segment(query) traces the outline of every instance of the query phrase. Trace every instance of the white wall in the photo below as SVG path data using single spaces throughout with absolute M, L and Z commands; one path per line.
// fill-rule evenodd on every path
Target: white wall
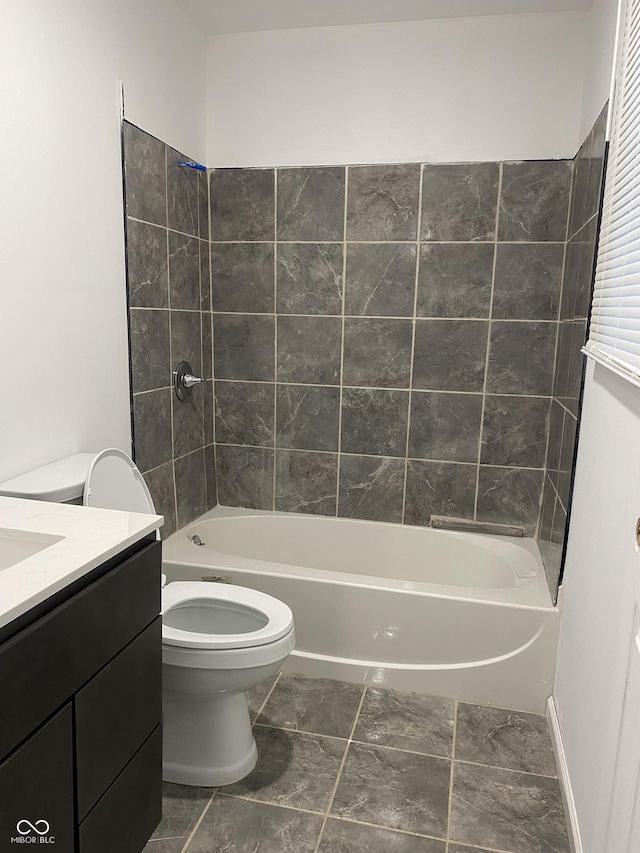
M 577 150 L 588 13 L 572 13 L 496 16 L 360 26 L 329 27 L 216 36 L 209 39 L 207 71 L 207 162 L 209 166 L 253 166 L 417 161 L 457 161 L 573 157 Z
M 603 368 L 589 363 L 588 368 L 565 577 L 558 662 L 554 694 L 585 853 L 607 853 L 604 842 L 611 792 L 633 624 L 634 600 L 630 579 L 640 571 L 640 557 L 635 548 L 635 522 L 640 513 L 640 390 Z
M 604 368 L 588 363 L 563 592 L 561 632 L 554 694 L 577 813 L 584 853 L 619 853 L 609 850 L 605 842 L 617 756 L 618 739 L 633 631 L 634 600 L 633 587 L 640 574 L 640 554 L 636 551 L 634 532 L 640 508 L 640 391 Z M 591 15 L 589 57 L 581 121 L 581 133 L 584 137 L 609 95 L 617 8 L 617 0 L 596 0 Z
M 580 144 L 587 135 L 610 96 L 614 45 L 616 40 L 617 8 L 617 0 L 595 0 L 588 16 L 587 35 L 587 59 L 584 82 L 579 134 Z
M 0 400 L 0 480 L 70 453 L 113 445 L 130 450 L 122 196 L 117 81 L 124 80 L 128 118 L 195 158 L 205 158 L 204 107 L 205 42 L 196 29 L 169 0 L 4 0 L 0 14 L 0 362 L 3 376 Z

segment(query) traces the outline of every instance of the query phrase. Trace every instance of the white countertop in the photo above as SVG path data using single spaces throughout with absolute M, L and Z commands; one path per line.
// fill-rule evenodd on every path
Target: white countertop
M 64 537 L 42 550 L 0 571 L 0 628 L 92 570 L 159 527 L 163 521 L 162 516 L 133 513 L 0 496 L 0 529 L 28 535 Z

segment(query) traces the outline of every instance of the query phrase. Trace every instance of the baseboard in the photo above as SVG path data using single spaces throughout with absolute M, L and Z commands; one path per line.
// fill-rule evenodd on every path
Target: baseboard
M 547 699 L 547 719 L 558 772 L 558 776 L 565 812 L 571 853 L 583 853 L 583 848 L 581 840 L 575 804 L 562 739 L 557 712 L 553 696 Z

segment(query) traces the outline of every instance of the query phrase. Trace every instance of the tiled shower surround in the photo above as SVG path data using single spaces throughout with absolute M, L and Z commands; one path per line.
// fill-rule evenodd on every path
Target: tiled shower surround
M 572 165 L 567 160 L 499 163 L 214 170 L 210 173 L 212 302 L 214 339 L 216 477 L 219 502 L 224 504 L 427 525 L 432 514 L 523 525 L 531 536 L 538 526 L 551 400 Z
M 131 375 L 134 457 L 149 487 L 158 512 L 165 516 L 164 537 L 215 505 L 215 474 L 214 469 L 211 324 L 209 281 L 209 252 L 208 193 L 206 173 L 176 165 L 188 158 L 125 121 L 124 138 L 128 300 L 131 348 Z M 209 380 L 209 396 L 196 387 L 189 403 L 179 403 L 172 389 L 172 370 L 179 360 L 188 360 L 196 374 Z
M 425 525 L 434 513 L 524 526 L 531 535 L 537 528 L 544 473 L 558 327 L 561 353 L 576 342 L 566 334 L 579 328 L 560 299 L 572 165 L 566 161 L 213 170 L 208 174 L 176 165 L 184 156 L 125 122 L 125 182 L 135 458 L 166 521 L 164 536 L 216 503 L 216 485 L 221 503 Z M 555 392 L 542 543 L 549 542 L 549 518 L 556 538 L 566 505 L 562 490 L 569 477 L 554 463 L 559 413 L 570 432 L 574 396 Z M 189 404 L 179 404 L 172 390 L 172 368 L 183 357 L 215 388 L 215 400 L 197 387 Z M 569 249 L 569 259 L 588 230 L 575 226 Z M 591 210 L 586 187 L 581 211 Z
M 560 312 L 560 321 L 551 411 L 547 462 L 545 476 L 539 542 L 550 589 L 554 595 L 559 583 L 565 542 L 579 420 L 584 358 L 580 351 L 586 339 L 596 247 L 597 232 L 604 164 L 607 109 L 606 107 L 582 145 L 574 161 L 569 218 L 567 247 Z

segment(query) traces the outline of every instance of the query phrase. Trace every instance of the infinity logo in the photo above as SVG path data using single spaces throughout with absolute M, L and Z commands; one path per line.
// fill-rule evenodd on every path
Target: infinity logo
M 29 821 L 24 819 L 17 822 L 16 829 L 21 835 L 25 835 L 34 832 L 40 835 L 44 835 L 49 832 L 50 826 L 46 820 L 42 819 L 37 821 L 33 824 Z

